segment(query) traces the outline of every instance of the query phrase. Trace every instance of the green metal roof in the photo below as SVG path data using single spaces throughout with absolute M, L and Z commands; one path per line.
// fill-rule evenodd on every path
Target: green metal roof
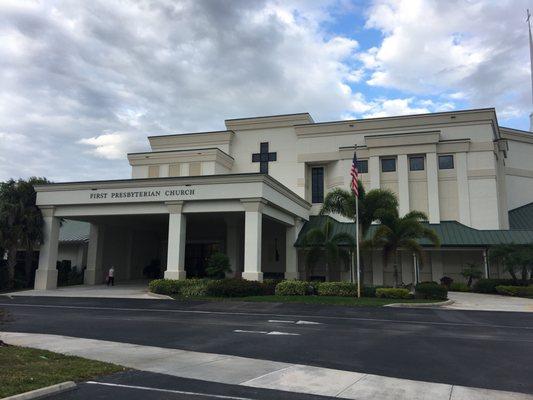
M 426 224 L 436 232 L 440 239 L 442 247 L 485 247 L 505 243 L 526 244 L 533 243 L 533 230 L 479 230 L 463 225 L 456 221 L 443 221 L 439 224 Z M 301 247 L 305 236 L 312 228 L 322 228 L 328 219 L 333 221 L 333 235 L 343 232 L 351 234 L 355 237 L 355 223 L 340 222 L 329 216 L 311 216 L 309 220 L 304 225 L 295 244 L 296 247 Z M 379 225 L 372 225 L 367 234 L 366 239 L 371 238 Z M 423 239 L 419 242 L 425 246 L 433 246 L 428 240 Z
M 509 223 L 511 229 L 526 229 L 533 230 L 533 203 L 527 204 L 509 211 Z
M 64 220 L 61 225 L 59 235 L 59 242 L 85 242 L 89 240 L 89 231 L 90 227 L 89 223 L 79 221 L 69 220 Z

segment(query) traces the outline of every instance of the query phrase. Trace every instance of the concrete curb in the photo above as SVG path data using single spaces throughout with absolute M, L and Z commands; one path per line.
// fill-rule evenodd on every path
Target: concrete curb
M 453 304 L 456 301 L 452 300 L 447 300 L 442 302 L 428 303 L 394 303 L 385 305 L 384 307 L 390 307 L 415 308 L 428 308 L 445 306 Z
M 170 296 L 166 295 L 158 294 L 147 291 L 146 294 L 151 297 L 158 299 L 163 299 L 174 300 L 174 298 Z
M 77 387 L 76 383 L 72 381 L 68 381 L 42 388 L 27 392 L 19 394 L 4 398 L 3 400 L 24 400 L 37 399 L 59 394 L 68 391 L 76 389 Z

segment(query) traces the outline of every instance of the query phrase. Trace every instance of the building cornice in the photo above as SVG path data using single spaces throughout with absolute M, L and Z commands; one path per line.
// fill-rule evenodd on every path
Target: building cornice
M 181 148 L 201 146 L 208 147 L 217 147 L 214 145 L 229 145 L 233 138 L 234 132 L 230 130 L 218 131 L 166 135 L 158 136 L 149 136 L 148 138 L 151 148 L 156 151 L 161 150 L 175 150 Z
M 521 142 L 528 143 L 533 143 L 533 133 L 531 132 L 514 129 L 510 128 L 500 127 L 500 130 L 502 138 Z
M 467 110 L 437 113 L 365 119 L 357 120 L 336 121 L 320 123 L 296 125 L 295 129 L 297 136 L 304 137 L 350 134 L 371 134 L 376 132 L 391 133 L 412 133 L 418 129 L 429 130 L 438 130 L 445 126 L 451 126 L 470 125 L 482 123 L 490 124 L 493 130 L 497 128 L 496 112 L 492 107 L 487 109 Z M 497 139 L 497 132 L 493 133 Z
M 213 161 L 229 169 L 231 169 L 233 165 L 234 159 L 226 153 L 217 148 L 207 148 L 203 149 L 172 150 L 136 153 L 128 153 L 128 160 L 131 166 L 142 165 L 164 164 L 169 163 L 180 163 L 200 161 Z
M 243 130 L 266 129 L 288 127 L 300 124 L 315 124 L 309 113 L 297 113 L 295 114 L 290 114 L 269 116 L 253 117 L 249 118 L 229 119 L 225 120 L 226 129 L 237 131 Z
M 92 181 L 54 183 L 34 186 L 36 192 L 45 192 L 79 190 L 120 189 L 149 187 L 184 186 L 202 185 L 232 183 L 249 183 L 260 182 L 270 187 L 302 207 L 309 209 L 311 204 L 269 175 L 257 173 L 245 173 L 241 174 L 227 174 L 181 177 L 147 178 L 135 179 Z M 239 196 L 236 192 L 236 198 Z

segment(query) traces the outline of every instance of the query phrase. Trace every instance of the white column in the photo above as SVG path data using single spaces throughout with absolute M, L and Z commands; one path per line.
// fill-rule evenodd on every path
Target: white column
M 295 225 L 286 227 L 286 252 L 285 275 L 285 279 L 299 279 L 298 266 L 298 256 L 297 249 L 293 246 L 296 241 L 303 224 L 302 220 L 299 218 L 295 218 Z
M 93 285 L 103 283 L 104 279 L 103 270 L 103 250 L 105 229 L 103 225 L 98 225 L 94 223 L 90 223 L 89 241 L 87 255 L 87 267 L 84 273 L 84 284 Z
M 385 266 L 383 264 L 382 255 L 378 252 L 373 252 L 372 259 L 372 274 L 373 284 L 374 286 L 383 285 L 384 281 L 384 270 Z
M 368 171 L 370 179 L 370 189 L 379 189 L 380 187 L 380 167 L 379 156 L 371 156 L 370 158 L 369 156 L 368 167 Z
M 261 199 L 255 199 L 253 200 L 241 200 L 242 203 L 245 209 L 245 238 L 244 261 L 244 271 L 242 275 L 243 279 L 260 281 L 264 278 L 261 269 L 262 223 L 262 211 L 264 204 Z
M 44 290 L 55 289 L 57 286 L 57 279 L 58 275 L 57 266 L 58 245 L 59 235 L 59 219 L 54 216 L 54 207 L 43 207 L 41 210 L 44 222 L 43 231 L 44 235 L 42 244 L 40 248 L 38 269 L 36 271 L 34 286 L 35 290 Z
M 439 283 L 441 278 L 444 276 L 442 258 L 442 252 L 440 251 L 432 251 L 430 252 L 431 256 L 431 264 L 432 280 L 438 283 Z
M 489 271 L 489 263 L 488 258 L 487 249 L 484 249 L 483 252 L 484 273 L 484 278 L 489 279 L 490 272 Z
M 459 222 L 468 226 L 470 226 L 471 222 L 470 209 L 470 201 L 468 181 L 467 172 L 468 169 L 467 164 L 467 153 L 465 152 L 455 153 L 455 165 L 457 173 L 457 177 L 459 210 Z
M 398 157 L 398 170 L 399 204 L 399 212 L 401 217 L 408 213 L 410 209 L 409 198 L 409 192 L 408 169 L 408 158 L 406 154 L 399 154 Z
M 229 258 L 230 264 L 232 271 L 231 276 L 238 276 L 239 268 L 239 247 L 240 249 L 239 240 L 239 233 L 238 229 L 239 227 L 238 220 L 234 217 L 229 216 L 225 218 L 226 226 L 226 254 Z
M 440 223 L 440 210 L 439 199 L 438 176 L 437 154 L 433 152 L 426 154 L 427 168 L 427 189 L 428 199 L 429 221 L 431 223 Z
M 167 266 L 164 275 L 165 279 L 186 279 L 185 262 L 186 226 L 186 217 L 182 212 L 182 211 L 184 201 L 166 202 L 169 213 L 168 245 L 167 256 Z

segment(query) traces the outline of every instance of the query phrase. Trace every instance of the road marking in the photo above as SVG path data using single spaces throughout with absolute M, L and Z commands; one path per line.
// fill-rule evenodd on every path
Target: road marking
M 295 323 L 295 321 L 287 320 L 268 320 L 269 323 Z
M 296 321 L 292 320 L 268 320 L 269 323 L 285 323 L 301 325 L 316 325 L 323 324 L 318 322 L 300 320 Z
M 235 400 L 255 400 L 251 398 L 240 397 L 221 395 L 206 393 L 193 392 L 176 390 L 149 387 L 130 385 L 118 384 L 102 382 L 90 381 L 85 382 L 88 384 L 104 386 L 116 387 L 141 390 L 161 392 L 178 394 L 182 394 L 192 396 L 199 396 L 216 398 L 220 399 Z
M 514 329 L 533 330 L 533 326 L 515 326 L 503 325 L 481 324 L 473 324 L 449 322 L 416 321 L 410 320 L 400 320 L 380 318 L 346 317 L 309 315 L 261 313 L 241 312 L 213 311 L 169 309 L 141 308 L 125 308 L 94 306 L 78 306 L 56 305 L 24 304 L 0 303 L 0 306 L 23 307 L 54 308 L 65 309 L 88 310 L 126 311 L 137 312 L 150 312 L 171 313 L 194 314 L 235 315 L 264 317 L 267 316 L 308 318 L 334 320 L 359 321 L 370 322 L 380 322 L 408 324 L 448 326 L 458 326 L 476 328 L 491 328 Z
M 296 322 L 296 324 L 305 325 L 319 325 L 323 323 L 321 323 L 312 321 L 308 321 L 300 320 Z
M 239 333 L 250 333 L 255 334 L 274 335 L 283 335 L 294 336 L 298 336 L 301 334 L 295 333 L 284 332 L 274 331 L 263 331 L 245 330 L 235 330 L 232 332 Z

